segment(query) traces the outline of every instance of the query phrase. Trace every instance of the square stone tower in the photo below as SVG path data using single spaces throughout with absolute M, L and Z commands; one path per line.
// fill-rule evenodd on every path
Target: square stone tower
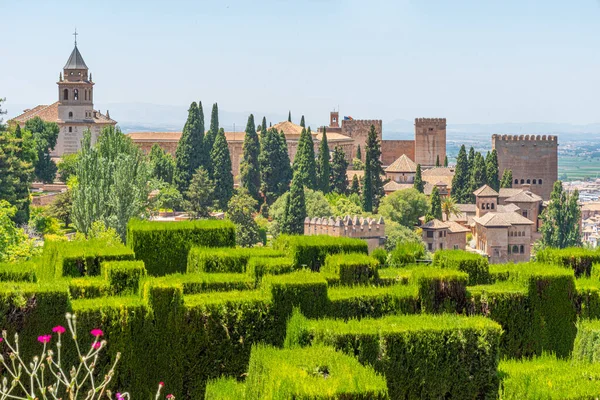
M 443 165 L 446 154 L 446 118 L 417 118 L 415 121 L 415 162 L 423 167 L 434 167 L 439 156 L 440 165 Z

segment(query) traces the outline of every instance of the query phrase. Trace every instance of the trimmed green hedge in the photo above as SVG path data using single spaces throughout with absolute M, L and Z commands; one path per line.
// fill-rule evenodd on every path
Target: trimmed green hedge
M 292 259 L 287 257 L 252 257 L 248 260 L 247 269 L 247 274 L 254 279 L 257 284 L 258 285 L 264 275 L 278 275 L 293 272 L 295 269 L 294 264 Z
M 577 277 L 585 275 L 586 276 L 590 276 L 592 271 L 592 264 L 600 262 L 600 252 L 595 250 L 579 247 L 572 247 L 563 249 L 547 248 L 540 251 L 536 254 L 537 261 L 546 263 L 553 264 L 572 269 Z
M 157 276 L 175 273 L 182 273 L 186 271 L 188 252 L 193 247 L 235 247 L 235 227 L 230 221 L 208 220 L 173 222 L 159 222 L 136 220 L 129 221 L 127 235 L 127 245 L 136 253 L 136 258 L 144 261 L 148 274 Z
M 319 271 L 325 260 L 326 256 L 330 254 L 349 253 L 359 253 L 368 254 L 368 247 L 366 242 L 360 239 L 341 237 L 335 237 L 324 235 L 304 236 L 284 235 L 280 235 L 274 243 L 274 248 L 287 252 L 292 258 L 296 268 L 307 267 L 314 271 Z
M 600 319 L 589 320 L 583 319 L 578 322 L 577 329 L 577 333 L 574 345 L 573 354 L 573 359 L 581 361 L 598 363 L 600 360 Z
M 320 270 L 326 276 L 333 276 L 334 280 L 339 280 L 340 284 L 344 285 L 365 284 L 378 280 L 378 275 L 377 271 L 378 265 L 378 261 L 374 258 L 364 254 L 358 253 L 350 253 L 346 254 L 327 255 L 324 266 Z
M 41 260 L 36 259 L 28 261 L 12 263 L 0 263 L 0 282 L 6 282 L 10 281 L 17 282 L 36 282 L 37 278 L 36 271 Z
M 342 286 L 328 289 L 329 305 L 327 315 L 333 318 L 338 318 L 346 320 L 354 318 L 364 318 L 368 317 L 375 318 L 386 315 L 397 314 L 412 314 L 419 313 L 421 307 L 417 287 L 413 285 L 394 285 L 396 286 L 378 287 L 363 286 L 347 287 Z
M 69 292 L 72 299 L 88 299 L 109 296 L 113 294 L 111 287 L 108 282 L 102 276 L 95 276 L 93 277 L 73 278 L 68 281 Z
M 263 285 L 265 289 L 270 290 L 276 311 L 278 317 L 285 321 L 292 311 L 294 307 L 299 307 L 302 313 L 310 317 L 318 317 L 324 315 L 327 309 L 328 302 L 327 291 L 327 281 L 319 274 L 305 270 L 283 275 L 271 276 L 266 276 L 263 280 Z
M 600 280 L 596 277 L 594 278 L 588 278 L 576 279 L 577 298 L 576 302 L 578 315 L 582 318 L 600 318 Z
M 378 270 L 379 280 L 379 284 L 385 286 L 389 285 L 402 284 L 408 284 L 413 272 L 411 268 L 384 268 Z
M 156 278 L 156 282 L 172 285 L 181 285 L 184 295 L 195 294 L 209 292 L 223 292 L 235 290 L 250 290 L 255 289 L 255 280 L 246 274 L 228 273 L 189 273 L 187 274 L 175 274 L 164 277 Z
M 541 399 L 556 400 L 579 400 L 586 399 L 593 400 L 598 399 L 600 392 L 600 364 L 581 363 L 568 360 L 560 360 L 553 356 L 546 356 L 527 360 L 506 360 L 499 363 L 499 374 L 501 378 L 499 397 L 504 400 L 537 400 Z
M 374 371 L 371 367 L 361 365 L 355 358 L 336 351 L 329 347 L 323 347 L 319 346 L 299 349 L 279 349 L 258 345 L 253 348 L 249 364 L 246 385 L 246 399 L 253 400 L 276 399 L 344 399 L 348 400 L 359 399 L 367 399 L 380 400 L 389 399 L 385 379 Z
M 241 400 L 245 399 L 245 384 L 236 380 L 237 379 L 221 377 L 215 380 L 212 380 L 207 383 L 206 388 L 205 400 Z
M 114 261 L 110 262 L 103 262 L 101 265 L 101 273 L 112 289 L 113 293 L 118 295 L 125 294 L 136 294 L 139 290 L 140 282 L 146 275 L 146 270 L 143 261 Z
M 433 265 L 440 268 L 446 268 L 459 270 L 465 272 L 469 275 L 469 285 L 485 284 L 490 283 L 489 268 L 488 260 L 480 255 L 462 250 L 443 250 L 435 252 L 433 260 Z
M 378 268 L 383 268 L 386 266 L 388 254 L 386 250 L 382 248 L 375 248 L 370 254 L 370 256 L 374 258 L 378 261 Z
M 331 319 L 309 320 L 295 312 L 288 324 L 288 329 L 285 345 L 290 348 L 309 345 L 328 345 L 354 356 L 363 364 L 370 365 L 386 376 L 390 397 L 394 399 L 410 399 L 417 398 L 440 399 L 446 398 L 461 399 L 493 398 L 498 389 L 498 379 L 496 373 L 499 355 L 498 346 L 502 329 L 497 323 L 482 317 L 462 317 L 450 315 L 417 315 L 391 316 L 378 319 L 368 319 L 344 321 Z
M 270 248 L 257 247 L 255 248 L 207 248 L 195 247 L 190 250 L 188 257 L 187 268 L 187 272 L 212 272 L 235 273 L 242 273 L 246 272 L 248 262 L 251 257 L 281 257 L 286 254 L 276 251 Z
M 462 312 L 466 305 L 466 286 L 469 278 L 468 274 L 456 270 L 432 268 L 428 267 L 413 268 L 411 280 L 418 288 L 422 311 L 427 313 L 450 312 Z

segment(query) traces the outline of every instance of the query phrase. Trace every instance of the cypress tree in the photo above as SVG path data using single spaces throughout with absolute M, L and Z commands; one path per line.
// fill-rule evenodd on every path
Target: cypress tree
M 284 234 L 288 234 L 290 231 L 289 219 L 290 205 L 290 197 L 288 192 L 284 196 L 285 198 L 284 213 L 281 221 L 280 232 Z
M 280 136 L 275 129 L 270 129 L 261 134 L 261 152 L 259 157 L 261 177 L 261 190 L 266 201 L 269 206 L 280 196 L 287 191 L 287 186 L 281 183 L 284 178 L 282 170 L 286 163 L 289 167 L 289 157 L 286 161 L 281 154 L 281 147 Z M 286 152 L 285 157 L 288 157 Z M 285 183 L 289 184 L 289 181 Z
M 422 179 L 422 172 L 421 165 L 417 164 L 413 187 L 422 194 L 424 191 L 424 183 Z
M 302 130 L 293 166 L 294 176 L 298 175 L 297 179 L 300 179 L 301 184 L 311 189 L 316 189 L 316 163 L 314 149 L 314 144 L 311 132 L 309 126 L 308 130 L 304 129 Z
M 384 195 L 382 175 L 384 175 L 381 159 L 381 152 L 380 145 L 374 125 L 371 125 L 366 144 L 365 175 L 365 183 L 363 191 L 363 195 L 370 193 L 373 199 L 365 204 L 371 205 L 371 210 L 377 210 L 380 200 Z M 367 175 L 371 181 L 369 185 L 366 184 Z
M 289 154 L 288 150 L 287 141 L 285 135 L 282 130 L 279 135 L 280 150 L 279 151 L 276 165 L 280 168 L 280 176 L 278 192 L 279 196 L 288 191 L 290 186 L 291 181 L 293 176 L 293 172 Z
M 301 127 L 305 128 L 305 118 L 303 114 L 301 118 L 300 125 Z
M 363 211 L 368 212 L 373 212 L 373 195 L 374 191 L 373 186 L 372 171 L 370 159 L 371 155 L 367 148 L 365 166 L 365 171 L 363 184 L 362 197 L 362 205 Z
M 475 151 L 473 147 L 470 147 L 468 157 L 468 170 L 471 171 L 472 171 L 474 165 L 475 157 Z
M 255 127 L 254 118 L 252 114 L 248 118 L 243 146 L 243 159 L 241 163 L 240 170 L 241 186 L 247 190 L 251 197 L 258 201 L 260 200 L 260 167 L 259 163 L 260 147 L 259 139 Z
M 261 134 L 265 134 L 263 133 L 267 132 L 268 127 L 267 126 L 266 118 L 267 117 L 263 116 L 261 127 Z
M 475 158 L 473 166 L 473 170 L 470 178 L 469 191 L 469 199 L 471 203 L 475 203 L 475 196 L 473 192 L 484 185 L 487 184 L 486 167 L 485 161 L 481 153 L 477 152 Z
M 470 197 L 468 192 L 470 175 L 468 167 L 468 160 L 465 146 L 463 144 L 459 151 L 455 170 L 455 174 L 452 181 L 452 195 L 458 204 L 462 204 L 467 203 Z
M 181 193 L 187 192 L 192 176 L 200 165 L 199 160 L 199 154 L 202 153 L 203 125 L 200 120 L 200 113 L 196 102 L 192 102 L 188 111 L 188 117 L 183 129 L 181 137 L 176 150 L 176 157 L 175 182 L 178 189 Z
M 163 150 L 156 142 L 152 147 L 149 157 L 149 161 L 151 170 L 151 176 L 157 179 L 159 179 L 169 184 L 173 182 L 173 177 L 175 169 L 175 161 L 171 155 Z
M 334 149 L 331 166 L 331 176 L 330 180 L 331 186 L 331 190 L 336 193 L 341 194 L 345 194 L 347 191 L 347 176 L 346 172 L 348 167 L 348 163 L 345 156 L 345 153 L 341 147 L 342 146 L 336 146 Z
M 358 160 L 362 160 L 362 154 L 360 144 L 358 144 L 356 149 L 356 153 L 355 158 L 360 159 Z
M 441 199 L 438 187 L 434 186 L 432 190 L 431 197 L 431 208 L 430 215 L 431 215 L 435 218 L 441 221 L 443 219 L 442 216 L 442 212 Z
M 291 113 L 291 109 L 288 114 L 288 122 L 292 122 Z
M 503 173 L 503 174 L 500 186 L 502 188 L 512 188 L 512 183 L 513 179 L 512 170 L 508 169 L 505 169 Z
M 543 222 L 540 230 L 542 235 L 542 244 L 548 247 L 563 248 L 581 245 L 581 231 L 580 226 L 581 210 L 577 203 L 580 193 L 576 190 L 570 194 L 564 191 L 561 181 L 555 181 L 548 206 L 542 214 L 541 218 Z
M 448 157 L 446 154 L 444 162 L 444 167 L 448 167 Z
M 499 191 L 500 187 L 500 183 L 498 175 L 499 175 L 499 168 L 498 163 L 497 152 L 494 148 L 490 154 L 489 152 L 486 158 L 486 170 L 487 184 L 491 187 L 496 191 Z
M 210 152 L 205 145 L 205 120 L 202 103 L 198 101 L 198 110 L 199 124 L 198 128 L 197 135 L 193 136 L 194 149 L 198 149 L 195 154 L 197 160 L 193 164 L 196 168 L 192 174 L 193 176 L 196 172 L 197 168 L 202 167 L 210 173 Z
M 355 194 L 360 195 L 360 185 L 359 180 L 357 174 L 353 175 L 350 191 L 350 194 Z
M 206 148 L 207 154 L 211 154 L 212 150 L 216 137 L 219 132 L 218 104 L 214 103 L 212 108 L 211 117 L 210 128 L 206 135 Z
M 436 167 L 440 167 L 441 166 L 440 162 L 440 158 L 438 153 L 436 160 Z
M 330 154 L 327 139 L 326 130 L 327 129 L 323 128 L 323 132 L 322 139 L 320 145 L 317 168 L 318 166 L 318 189 L 322 191 L 326 195 L 330 190 L 330 177 L 331 171 L 330 158 Z
M 292 180 L 289 196 L 289 204 L 287 204 L 288 200 L 286 200 L 286 208 L 285 223 L 287 231 L 283 233 L 291 234 L 303 234 L 304 230 L 304 221 L 306 217 L 306 205 L 305 201 L 304 188 L 301 182 L 301 179 L 297 173 L 294 173 L 294 177 Z
M 232 172 L 232 167 L 230 154 L 223 128 L 217 132 L 211 153 L 212 164 L 214 168 L 213 175 L 213 181 L 215 185 L 214 197 L 220 210 L 225 210 L 233 194 L 233 190 L 234 182 Z

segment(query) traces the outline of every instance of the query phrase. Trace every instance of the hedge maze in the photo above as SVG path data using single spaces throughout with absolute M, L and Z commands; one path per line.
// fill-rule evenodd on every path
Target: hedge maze
M 182 399 L 594 399 L 600 397 L 600 253 L 583 249 L 548 250 L 539 254 L 539 263 L 489 265 L 485 259 L 457 250 L 436 252 L 433 264 L 387 268 L 381 251 L 369 256 L 365 241 L 321 236 L 280 236 L 271 248 L 236 249 L 234 225 L 223 221 L 163 222 L 130 221 L 126 246 L 94 240 L 84 242 L 46 241 L 42 258 L 19 264 L 0 265 L 0 302 L 3 330 L 19 333 L 25 358 L 37 352 L 36 337 L 62 322 L 67 311 L 75 312 L 80 331 L 101 327 L 109 344 L 97 368 L 107 368 L 118 352 L 123 353 L 113 383 L 116 388 L 129 391 L 135 399 L 152 399 L 156 382 L 163 381 L 169 392 Z

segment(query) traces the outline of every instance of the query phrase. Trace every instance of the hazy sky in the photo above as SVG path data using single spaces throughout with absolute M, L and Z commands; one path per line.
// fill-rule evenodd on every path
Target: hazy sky
M 6 109 L 12 105 L 51 103 L 57 99 L 56 80 L 73 47 L 73 30 L 77 26 L 79 48 L 96 82 L 95 104 L 140 102 L 180 106 L 201 99 L 206 107 L 217 100 L 222 110 L 237 112 L 243 111 L 306 114 L 324 121 L 331 109 L 339 105 L 342 114 L 365 119 L 412 119 L 416 117 L 445 117 L 453 123 L 524 122 L 558 122 L 581 123 L 600 122 L 600 0 L 395 0 L 197 1 L 49 1 L 0 0 L 3 33 L 0 42 L 0 97 L 7 97 Z

